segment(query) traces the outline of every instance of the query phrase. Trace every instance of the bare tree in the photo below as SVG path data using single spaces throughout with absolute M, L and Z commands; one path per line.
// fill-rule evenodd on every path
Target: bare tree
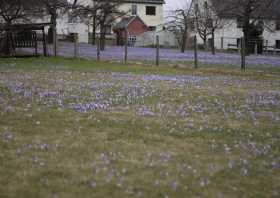
M 179 43 L 181 52 L 184 53 L 186 49 L 186 45 L 188 37 L 188 34 L 193 25 L 193 22 L 190 16 L 192 4 L 187 4 L 186 8 L 182 9 L 179 9 L 171 10 L 169 16 L 167 17 L 167 21 L 168 21 L 165 25 L 166 29 L 169 31 L 173 32 L 177 39 L 178 43 Z
M 204 48 L 207 49 L 207 39 L 210 35 L 211 37 L 211 49 L 213 56 L 215 53 L 215 31 L 222 28 L 226 25 L 226 21 L 222 18 L 218 16 L 216 11 L 212 4 L 207 1 L 204 1 L 203 5 L 199 6 L 197 3 L 195 6 L 195 12 L 194 10 L 196 29 L 204 44 Z
M 84 22 L 92 26 L 92 45 L 95 45 L 96 43 L 96 31 L 98 27 L 97 17 L 97 13 L 100 8 L 100 6 L 96 0 L 92 0 L 88 3 L 90 4 L 83 5 L 79 5 L 75 7 L 77 8 L 70 14 L 74 17 L 78 17 L 83 18 Z
M 220 17 L 229 18 L 235 18 L 239 20 L 242 24 L 242 28 L 246 51 L 247 55 L 249 53 L 251 37 L 257 34 L 257 33 L 262 34 L 261 30 L 263 21 L 267 19 L 271 19 L 273 13 L 272 11 L 274 6 L 279 7 L 280 0 L 212 0 L 213 7 L 215 7 L 216 12 Z M 279 10 L 275 12 L 279 12 Z
M 71 14 L 70 12 L 71 17 L 78 17 L 82 18 L 84 22 L 92 26 L 92 45 L 95 45 L 96 43 L 96 31 L 98 27 L 97 13 L 101 8 L 100 4 L 96 0 L 92 0 L 85 4 L 81 4 L 78 2 L 74 10 L 71 10 Z
M 56 57 L 57 53 L 57 20 L 59 16 L 59 14 L 65 14 L 69 9 L 74 7 L 74 6 L 77 2 L 77 0 L 70 1 L 66 0 L 38 0 L 38 3 L 42 6 L 43 12 L 42 12 L 44 16 L 46 14 L 50 16 L 50 18 L 51 28 L 49 29 L 48 36 L 48 41 L 49 43 L 53 43 L 54 54 Z
M 126 15 L 128 13 L 127 12 L 120 10 L 120 6 L 126 1 L 122 0 L 92 0 L 90 4 L 84 5 L 77 5 L 75 10 L 73 13 L 74 15 L 82 17 L 87 20 L 92 21 L 91 26 L 92 24 L 93 30 L 93 39 L 92 43 L 95 44 L 97 28 L 100 32 L 100 48 L 101 50 L 105 50 L 105 46 L 107 29 L 108 28 L 118 19 Z
M 123 3 L 122 1 L 114 2 L 108 0 L 101 3 L 101 8 L 99 11 L 97 19 L 99 24 L 100 30 L 100 48 L 101 50 L 105 50 L 105 45 L 107 29 L 109 26 L 109 31 L 113 22 L 127 14 L 126 12 L 120 10 L 119 6 Z
M 195 4 L 194 19 L 195 17 L 196 30 L 198 34 L 203 41 L 205 51 L 207 48 L 207 39 L 210 34 L 211 36 L 211 31 L 210 31 L 212 24 L 210 22 L 211 18 L 211 14 L 206 3 L 208 2 L 206 1 L 205 1 L 202 9 L 199 4 Z
M 69 8 L 69 4 L 67 0 L 39 0 L 39 3 L 42 5 L 43 11 L 44 9 L 43 13 L 50 16 L 51 29 L 49 31 L 49 42 L 53 42 L 53 35 L 56 35 L 57 20 L 60 12 L 66 11 L 67 8 Z
M 31 10 L 33 14 L 35 11 L 35 6 L 37 5 L 35 0 L 0 0 L 0 22 L 1 20 L 4 24 L 5 25 L 10 25 L 14 23 L 15 21 L 20 20 L 27 20 L 29 15 L 31 15 Z

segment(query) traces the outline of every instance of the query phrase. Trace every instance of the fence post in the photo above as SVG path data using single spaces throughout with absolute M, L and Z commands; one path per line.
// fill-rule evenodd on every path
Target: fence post
M 225 49 L 224 48 L 224 37 L 221 37 L 221 50 Z
M 197 41 L 197 37 L 195 34 L 194 39 L 194 68 L 197 69 L 198 67 L 198 48 Z
M 245 71 L 246 65 L 246 58 L 245 60 L 246 56 L 245 57 L 246 50 L 246 46 L 244 37 L 242 37 L 241 40 L 241 70 L 244 71 Z
M 258 53 L 258 44 L 256 40 L 254 51 L 255 55 L 259 54 Z
M 57 31 L 55 26 L 53 26 L 53 49 L 54 55 L 56 58 L 57 54 Z
M 126 65 L 128 58 L 128 34 L 126 34 L 126 37 L 124 49 L 124 62 Z
M 159 47 L 160 49 L 159 44 L 159 35 L 157 35 L 156 38 L 156 65 L 159 66 L 159 60 L 160 62 L 159 57 Z
M 100 37 L 97 42 L 97 61 L 100 61 Z
M 76 59 L 79 55 L 78 50 L 78 33 L 74 33 L 74 56 Z
M 35 49 L 35 55 L 38 56 L 38 39 L 36 34 L 36 38 Z

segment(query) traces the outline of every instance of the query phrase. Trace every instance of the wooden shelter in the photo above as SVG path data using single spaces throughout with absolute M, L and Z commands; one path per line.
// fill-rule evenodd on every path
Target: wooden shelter
M 128 44 L 128 45 L 132 46 L 135 44 L 137 35 L 138 36 L 145 32 L 149 31 L 149 28 L 139 16 L 132 16 L 130 17 L 124 17 L 120 22 L 116 24 L 114 28 L 114 32 L 116 33 L 117 43 L 117 45 L 124 45 L 127 40 Z
M 34 24 L 15 24 L 7 26 L 0 26 L 0 32 L 4 32 L 2 39 L 4 43 L 2 47 L 7 50 L 7 53 L 5 53 L 10 55 L 10 51 L 11 49 L 15 51 L 18 48 L 34 48 L 36 56 L 38 55 L 38 40 L 39 42 L 37 31 L 41 31 L 43 47 L 43 52 L 44 56 L 47 56 L 47 47 L 45 31 L 45 27 L 52 25 L 49 23 L 36 23 Z

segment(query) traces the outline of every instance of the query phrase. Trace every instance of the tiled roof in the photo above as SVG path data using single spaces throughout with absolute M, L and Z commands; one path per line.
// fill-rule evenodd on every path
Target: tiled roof
M 120 22 L 115 25 L 114 29 L 123 29 L 127 28 L 127 26 L 130 22 L 132 20 L 136 17 L 134 16 L 130 16 L 132 17 L 127 17 L 123 18 Z
M 131 16 L 129 17 L 125 17 L 118 23 L 114 26 L 114 29 L 126 29 L 131 22 L 136 19 L 138 19 L 144 23 L 143 24 L 147 25 L 143 22 L 144 21 L 138 16 Z

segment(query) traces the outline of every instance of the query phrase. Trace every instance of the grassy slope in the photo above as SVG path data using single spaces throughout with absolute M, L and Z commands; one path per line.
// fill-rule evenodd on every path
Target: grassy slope
M 136 111 L 138 105 L 131 105 L 129 109 L 117 109 L 107 112 L 98 112 L 80 113 L 65 109 L 48 108 L 33 101 L 30 109 L 25 106 L 31 102 L 21 98 L 13 99 L 12 94 L 0 83 L 1 96 L 7 104 L 14 107 L 13 111 L 4 112 L 4 106 L 0 104 L 0 138 L 0 197 L 74 197 L 183 197 L 268 197 L 277 196 L 280 188 L 280 179 L 279 169 L 272 169 L 271 162 L 280 154 L 279 143 L 279 123 L 273 122 L 266 116 L 259 119 L 259 125 L 255 126 L 249 118 L 237 119 L 233 115 L 225 120 L 220 112 L 213 106 L 205 113 L 210 116 L 206 122 L 202 121 L 203 115 L 196 112 L 190 112 L 190 118 L 159 115 L 148 117 L 139 116 Z M 157 104 L 163 97 L 169 106 L 182 104 L 186 101 L 193 103 L 213 104 L 216 98 L 226 102 L 226 106 L 233 105 L 232 97 L 236 99 L 236 104 L 241 106 L 247 93 L 255 91 L 279 91 L 279 74 L 277 70 L 261 73 L 255 70 L 245 73 L 240 72 L 233 68 L 222 69 L 209 67 L 194 71 L 190 68 L 182 69 L 177 69 L 166 67 L 160 68 L 148 66 L 121 65 L 117 63 L 100 63 L 83 60 L 59 59 L 10 59 L 0 60 L 0 80 L 6 75 L 23 74 L 36 75 L 31 84 L 48 83 L 40 80 L 40 76 L 52 78 L 50 72 L 54 72 L 54 78 L 58 78 L 65 71 L 73 71 L 73 78 L 62 76 L 68 82 L 74 81 L 91 80 L 99 72 L 115 72 L 143 74 L 149 73 L 174 75 L 179 74 L 207 76 L 215 78 L 226 77 L 257 82 L 240 85 L 235 83 L 223 86 L 223 82 L 213 80 L 202 84 L 200 88 L 194 87 L 187 88 L 188 94 L 184 96 L 180 96 L 181 89 L 171 91 L 167 85 L 158 85 L 163 93 L 162 97 L 155 96 L 145 99 L 145 104 L 152 106 Z M 253 142 L 262 148 L 268 144 L 272 147 L 268 154 L 257 156 L 248 148 L 241 148 L 249 142 Z M 232 169 L 228 168 L 228 164 L 231 159 L 237 162 Z M 225 154 L 225 144 L 232 148 L 231 154 Z M 194 127 L 186 128 L 186 123 L 193 119 Z M 279 115 L 279 105 L 277 109 L 266 109 Z M 9 131 L 13 134 L 12 138 L 6 137 L 5 131 Z M 248 171 L 248 175 L 241 174 L 245 166 Z M 217 126 L 221 127 L 222 131 L 214 132 Z M 167 162 L 160 162 L 161 158 L 168 158 Z M 84 80 L 83 71 L 89 73 Z M 243 158 L 248 161 L 248 165 L 242 163 Z M 203 131 L 198 131 L 199 126 L 204 126 Z M 235 148 L 236 142 L 241 142 L 239 147 Z M 42 146 L 45 142 L 48 146 L 47 150 Z M 110 174 L 113 170 L 114 176 L 110 180 Z M 180 170 L 187 164 L 186 170 Z M 156 185 L 156 181 L 160 181 L 160 186 Z M 103 152 L 109 160 L 104 159 Z

